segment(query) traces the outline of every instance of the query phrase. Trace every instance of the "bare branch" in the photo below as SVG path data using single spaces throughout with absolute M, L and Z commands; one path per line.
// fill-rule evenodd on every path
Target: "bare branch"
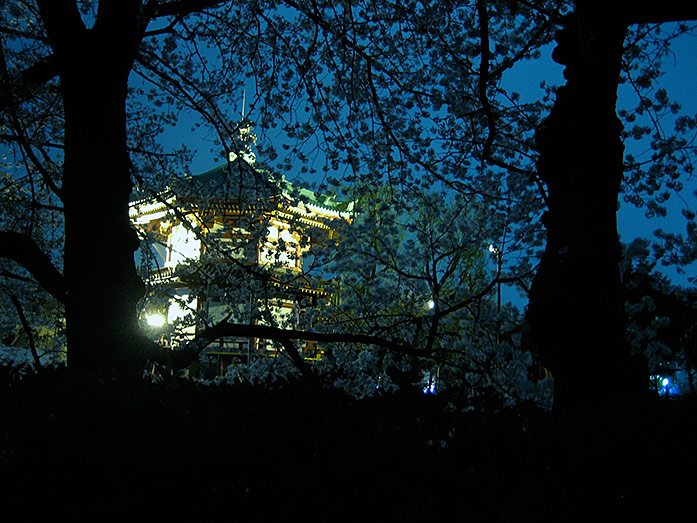
M 160 3 L 156 2 L 149 2 L 149 6 L 152 7 L 152 12 L 154 17 L 173 16 L 181 16 L 203 11 L 207 9 L 216 7 L 226 3 L 229 0 L 174 0 L 172 1 Z
M 17 262 L 25 268 L 49 294 L 64 304 L 66 297 L 66 288 L 63 276 L 55 267 L 47 256 L 29 236 L 10 231 L 0 231 L 0 257 L 10 259 Z
M 399 342 L 376 336 L 365 334 L 339 333 L 326 333 L 280 328 L 262 325 L 253 325 L 232 323 L 224 321 L 200 332 L 192 343 L 198 346 L 200 350 L 215 340 L 228 336 L 247 337 L 253 337 L 278 341 L 282 343 L 286 340 L 300 340 L 324 343 L 354 343 L 379 346 L 404 354 L 419 356 L 426 356 L 422 351 L 418 351 Z
M 682 21 L 697 20 L 697 7 L 694 3 L 681 0 L 663 0 L 661 3 L 654 0 L 625 0 L 622 4 L 613 6 L 613 10 L 623 18 L 627 24 L 661 23 Z
M 35 364 L 37 368 L 41 368 L 42 366 L 40 359 L 37 352 L 33 332 L 28 322 L 22 306 L 18 298 L 13 293 L 9 293 L 10 300 L 15 308 L 22 326 L 28 338 L 29 348 Z

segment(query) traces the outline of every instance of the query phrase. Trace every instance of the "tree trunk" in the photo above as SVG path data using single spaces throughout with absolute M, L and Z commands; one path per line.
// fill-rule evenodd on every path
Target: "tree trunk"
M 88 80 L 65 90 L 66 140 L 65 167 L 63 187 L 65 215 L 65 245 L 64 272 L 68 291 L 66 309 L 69 366 L 92 369 L 113 365 L 132 350 L 133 337 L 138 331 L 136 312 L 137 301 L 142 297 L 143 286 L 136 273 L 133 255 L 139 241 L 128 220 L 128 204 L 131 188 L 125 137 L 125 93 L 114 92 L 114 86 L 125 82 L 92 69 Z
M 126 136 L 126 102 L 128 77 L 142 33 L 139 29 L 138 12 L 141 3 L 133 0 L 126 2 L 100 2 L 98 17 L 93 28 L 85 28 L 74 3 L 40 2 L 42 17 L 57 62 L 65 115 L 65 153 L 62 191 L 65 211 L 65 239 L 64 274 L 67 292 L 66 303 L 66 320 L 69 366 L 84 371 L 118 372 L 128 368 L 136 369 L 141 361 L 142 344 L 145 340 L 138 327 L 137 303 L 145 289 L 135 270 L 133 254 L 139 240 L 128 219 L 128 203 L 132 187 Z
M 626 25 L 613 18 L 607 6 L 598 7 L 599 2 L 577 1 L 576 11 L 566 18 L 563 29 L 556 35 L 557 47 L 553 54 L 554 60 L 565 65 L 566 85 L 559 89 L 553 110 L 538 131 L 536 138 L 539 152 L 538 171 L 548 188 L 549 208 L 543 219 L 547 230 L 546 250 L 532 287 L 528 314 L 535 338 L 546 364 L 555 378 L 554 408 L 559 411 L 581 408 L 593 409 L 640 393 L 647 379 L 631 361 L 625 330 L 624 300 L 618 264 L 621 253 L 617 230 L 616 214 L 623 169 L 623 145 L 620 135 L 622 127 L 616 113 L 617 91 Z

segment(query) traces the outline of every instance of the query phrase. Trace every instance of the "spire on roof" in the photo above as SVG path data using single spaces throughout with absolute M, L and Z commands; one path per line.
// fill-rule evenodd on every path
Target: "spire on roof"
M 256 144 L 256 136 L 252 130 L 252 126 L 249 120 L 245 118 L 246 106 L 246 89 L 243 90 L 241 109 L 241 119 L 238 128 L 240 135 L 238 141 L 233 141 L 233 146 L 240 150 L 236 151 L 229 151 L 228 158 L 230 162 L 235 161 L 238 157 L 252 165 L 256 160 L 256 156 L 252 150 L 251 144 Z

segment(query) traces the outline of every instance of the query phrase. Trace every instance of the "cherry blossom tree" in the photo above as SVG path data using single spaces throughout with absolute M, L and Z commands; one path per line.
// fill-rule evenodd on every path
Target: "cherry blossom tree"
M 181 122 L 210 139 L 212 150 L 223 158 L 244 146 L 240 130 L 253 122 L 258 156 L 272 171 L 311 180 L 317 190 L 356 195 L 382 185 L 396 213 L 417 211 L 399 207 L 406 196 L 428 207 L 429 198 L 443 194 L 442 213 L 429 215 L 435 236 L 457 209 L 475 209 L 483 249 L 494 246 L 496 276 L 480 286 L 448 276 L 448 296 L 441 291 L 442 277 L 465 258 L 419 280 L 408 266 L 398 268 L 432 295 L 434 313 L 422 322 L 424 347 L 436 351 L 443 343 L 429 334 L 451 308 L 463 313 L 471 297 L 506 280 L 530 294 L 529 318 L 534 338 L 555 378 L 558 406 L 604 403 L 608 395 L 590 370 L 602 360 L 621 377 L 617 400 L 640 393 L 641 366 L 631 360 L 625 333 L 616 214 L 624 167 L 622 139 L 644 138 L 647 132 L 641 125 L 624 129 L 617 117 L 617 87 L 624 77 L 641 93 L 640 110 L 619 112 L 628 124 L 635 116 L 677 109 L 664 92 L 654 89 L 660 55 L 673 36 L 656 36 L 661 24 L 694 19 L 694 8 L 681 2 L 621 2 L 613 12 L 597 1 L 497 1 L 372 3 L 368 2 L 142 1 L 122 2 L 6 2 L 2 15 L 3 142 L 16 153 L 12 181 L 26 177 L 36 215 L 56 216 L 64 229 L 64 244 L 42 258 L 25 256 L 40 240 L 36 230 L 4 223 L 4 235 L 15 243 L 2 252 L 65 305 L 69 365 L 77 369 L 106 371 L 141 368 L 143 360 L 169 357 L 139 329 L 137 308 L 144 291 L 132 258 L 139 242 L 128 221 L 127 207 L 134 186 L 151 195 L 167 186 L 189 157 L 186 149 L 162 145 L 169 125 Z M 627 157 L 627 199 L 639 194 L 658 213 L 665 195 L 690 168 L 692 118 L 676 121 L 676 133 L 658 134 L 651 146 L 658 153 L 647 163 Z M 516 93 L 518 66 L 546 54 L 556 33 L 554 60 L 566 66 L 566 84 L 555 93 L 551 87 L 532 101 Z M 385 327 L 372 322 L 372 332 L 316 332 L 337 342 L 362 343 Z M 311 335 L 267 325 L 265 335 L 275 337 L 292 353 L 292 341 Z M 222 323 L 205 330 L 199 342 L 249 327 Z M 663 233 L 667 247 L 690 245 Z M 239 118 L 240 93 L 245 91 L 245 121 Z M 368 289 L 369 275 L 353 289 Z M 176 355 L 186 361 L 197 348 Z M 683 261 L 692 255 L 682 247 Z

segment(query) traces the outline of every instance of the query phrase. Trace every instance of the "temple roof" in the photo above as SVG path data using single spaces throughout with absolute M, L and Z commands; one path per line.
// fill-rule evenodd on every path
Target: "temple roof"
M 236 159 L 196 175 L 190 175 L 173 180 L 169 188 L 159 193 L 157 198 L 150 198 L 137 195 L 132 196 L 132 207 L 139 207 L 161 201 L 162 205 L 166 205 L 163 200 L 168 200 L 173 197 L 179 200 L 205 201 L 209 204 L 254 206 L 256 204 L 267 204 L 272 201 L 281 201 L 287 210 L 303 213 L 308 211 L 323 214 L 329 217 L 348 217 L 353 207 L 353 202 L 339 202 L 334 196 L 320 195 L 309 189 L 290 182 L 282 175 L 278 175 L 257 163 L 251 164 L 241 159 Z
M 321 195 L 309 189 L 293 183 L 258 164 L 251 165 L 243 161 L 235 161 L 221 165 L 191 178 L 197 184 L 202 187 L 213 188 L 217 185 L 218 192 L 228 195 L 233 199 L 244 200 L 244 195 L 256 197 L 277 197 L 281 196 L 292 202 L 303 203 L 312 206 L 341 213 L 351 211 L 352 203 L 337 201 L 335 196 Z

